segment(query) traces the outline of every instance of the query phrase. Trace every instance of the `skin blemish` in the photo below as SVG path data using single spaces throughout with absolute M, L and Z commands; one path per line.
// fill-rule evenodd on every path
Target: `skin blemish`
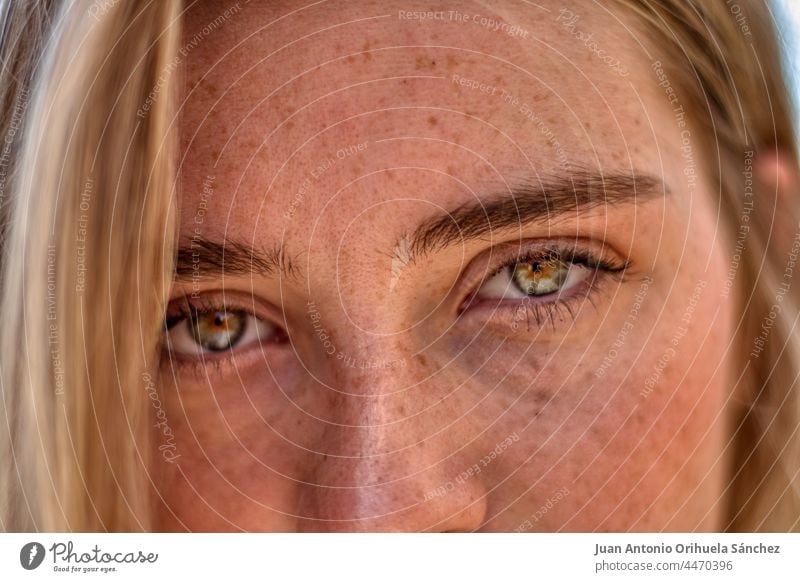
M 711 283 L 724 281 L 730 257 L 716 245 L 716 196 L 698 188 L 690 204 L 664 203 L 633 193 L 626 176 L 636 171 L 678 189 L 686 181 L 681 150 L 660 146 L 660 139 L 681 143 L 673 112 L 659 94 L 633 91 L 654 82 L 646 61 L 643 75 L 620 78 L 596 63 L 576 75 L 544 47 L 527 41 L 524 48 L 502 31 L 442 23 L 398 25 L 397 18 L 376 19 L 349 42 L 320 32 L 319 20 L 297 13 L 291 26 L 274 26 L 270 42 L 225 52 L 243 38 L 213 33 L 186 56 L 187 79 L 202 79 L 223 53 L 227 57 L 210 87 L 187 97 L 180 134 L 195 137 L 181 166 L 181 236 L 190 241 L 200 219 L 204 236 L 218 235 L 203 250 L 202 306 L 245 311 L 259 330 L 281 329 L 292 341 L 280 345 L 246 338 L 228 353 L 193 359 L 172 374 L 163 407 L 175 431 L 188 484 L 166 488 L 162 529 L 185 527 L 200 530 L 382 530 L 513 531 L 580 472 L 581 483 L 535 526 L 543 530 L 627 530 L 636 519 L 638 528 L 696 530 L 723 490 L 713 478 L 696 483 L 725 444 L 718 407 L 731 383 L 719 371 L 734 322 L 732 309 L 715 315 Z M 508 3 L 504 21 L 542 37 L 573 63 L 589 48 L 569 35 L 561 42 L 552 32 L 561 2 L 545 0 L 552 19 L 523 4 Z M 700 271 L 710 285 L 694 307 L 692 324 L 704 331 L 683 336 L 680 350 L 702 352 L 697 359 L 673 357 L 647 400 L 639 394 L 674 334 Z M 580 3 L 581 25 L 592 21 L 593 43 L 634 63 L 641 46 L 604 37 L 605 28 L 629 34 L 590 3 Z M 594 495 L 621 463 L 613 448 L 602 449 L 637 405 L 637 416 L 623 428 L 638 448 L 626 456 L 613 485 L 624 501 L 596 496 L 582 513 L 578 486 Z M 227 239 L 243 243 L 237 277 L 218 274 L 222 256 L 212 250 Z M 330 0 L 338 22 L 354 23 L 365 16 L 363 4 Z M 651 285 L 593 265 L 606 262 L 654 272 Z M 239 474 L 243 491 L 259 491 L 259 506 L 218 477 L 215 465 Z M 267 115 L 242 121 L 251 103 L 278 90 Z M 302 267 L 286 278 L 270 250 L 282 247 Z M 190 316 L 169 336 L 196 351 Z M 202 189 L 222 147 L 227 157 L 216 169 L 213 198 Z M 170 294 L 177 307 L 195 284 L 190 274 Z M 543 325 L 522 304 L 533 304 L 519 284 L 537 292 Z M 547 260 L 533 270 L 531 259 L 552 248 L 567 265 Z M 264 26 L 281 13 L 273 3 L 263 2 L 263 17 L 252 25 Z M 478 468 L 432 502 L 431 494 L 477 464 Z M 273 51 L 303 36 L 309 50 Z M 589 205 L 604 188 L 619 204 Z M 196 512 L 197 496 L 226 517 Z M 257 252 L 270 268 L 253 269 L 247 248 Z M 387 14 L 409 9 L 405 3 L 380 5 Z M 261 57 L 269 61 L 242 78 L 240 73 Z M 263 148 L 258 164 L 247 164 L 253 147 Z M 483 301 L 458 310 L 481 289 Z M 654 509 L 644 518 L 636 503 L 643 500 Z M 194 17 L 194 30 L 210 21 L 203 13 Z M 698 391 L 710 395 L 691 414 Z M 462 14 L 474 14 L 474 5 L 455 3 Z M 191 274 L 194 255 L 187 245 L 184 258 Z M 427 494 L 424 507 L 401 513 Z M 689 494 L 699 501 L 675 512 Z M 380 516 L 366 522 L 347 518 L 366 514 Z M 270 133 L 281 120 L 288 132 Z M 379 474 L 386 487 L 369 487 Z M 469 508 L 475 498 L 487 509 Z
M 431 59 L 428 57 L 421 57 L 416 58 L 416 63 L 415 70 L 433 70 L 436 66 L 436 60 Z

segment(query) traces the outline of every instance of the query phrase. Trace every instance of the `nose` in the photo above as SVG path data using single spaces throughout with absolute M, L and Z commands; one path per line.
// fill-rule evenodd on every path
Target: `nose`
M 301 531 L 377 532 L 422 531 L 475 531 L 484 522 L 486 511 L 486 488 L 470 454 L 466 429 L 460 425 L 457 398 L 441 398 L 441 382 L 438 389 L 419 379 L 427 374 L 410 364 L 400 368 L 362 370 L 355 367 L 339 367 L 334 375 L 336 385 L 330 414 L 300 490 L 297 507 L 297 529 Z

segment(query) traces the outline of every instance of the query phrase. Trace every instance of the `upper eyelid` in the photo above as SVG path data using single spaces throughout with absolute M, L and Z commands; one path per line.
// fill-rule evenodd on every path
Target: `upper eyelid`
M 497 274 L 510 263 L 523 260 L 526 255 L 531 254 L 537 250 L 547 250 L 548 248 L 571 249 L 589 254 L 594 254 L 598 260 L 602 260 L 612 253 L 607 244 L 583 237 L 553 237 L 538 239 L 525 239 L 518 241 L 501 243 L 486 250 L 471 261 L 464 272 L 459 283 L 456 287 L 460 290 L 466 288 L 470 294 L 477 291 L 478 286 Z M 626 269 L 630 267 L 631 260 L 616 253 Z M 598 252 L 605 249 L 605 253 Z
M 273 307 L 253 293 L 246 293 L 236 290 L 210 290 L 199 292 L 197 297 L 193 297 L 185 292 L 169 301 L 165 310 L 165 320 L 169 313 L 170 307 L 177 302 L 181 302 L 185 305 L 192 305 L 192 301 L 201 302 L 203 306 L 200 312 L 223 308 L 230 310 L 241 311 L 281 328 L 286 328 L 285 316 L 281 311 Z

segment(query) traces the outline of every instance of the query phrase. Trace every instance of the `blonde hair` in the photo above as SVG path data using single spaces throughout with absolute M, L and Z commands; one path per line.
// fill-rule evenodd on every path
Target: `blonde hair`
M 733 375 L 740 385 L 730 389 L 745 401 L 740 414 L 732 423 L 731 447 L 735 450 L 732 480 L 726 494 L 729 516 L 726 529 L 737 531 L 788 531 L 800 528 L 800 492 L 797 480 L 800 469 L 800 395 L 797 390 L 800 367 L 800 335 L 795 332 L 800 303 L 800 286 L 785 286 L 792 253 L 800 243 L 798 191 L 787 191 L 779 176 L 765 177 L 768 167 L 757 171 L 759 158 L 778 156 L 786 169 L 796 173 L 798 164 L 794 117 L 780 64 L 780 49 L 769 4 L 763 0 L 730 0 L 716 2 L 669 0 L 617 0 L 627 14 L 636 13 L 654 59 L 662 61 L 668 78 L 674 79 L 692 131 L 696 152 L 704 152 L 704 166 L 715 190 L 730 263 L 728 277 L 736 283 L 729 301 L 735 301 L 738 318 L 737 336 L 731 359 L 742 366 Z M 748 179 L 752 180 L 753 200 L 749 207 L 746 197 Z M 770 329 L 764 340 L 763 327 Z
M 14 139 L 0 161 L 0 233 L 3 237 L 0 357 L 0 383 L 3 426 L 0 430 L 0 528 L 7 530 L 135 531 L 152 529 L 156 495 L 148 438 L 153 426 L 148 373 L 155 376 L 165 303 L 171 279 L 174 247 L 175 111 L 181 3 L 175 0 L 160 2 L 0 2 L 0 99 L 0 131 Z M 795 136 L 769 8 L 763 0 L 708 2 L 697 0 L 617 0 L 621 17 L 635 12 L 653 51 L 680 91 L 697 138 L 705 141 L 706 169 L 717 187 L 726 222 L 723 228 L 733 249 L 741 219 L 744 151 L 779 152 L 796 168 Z M 796 530 L 800 514 L 795 479 L 798 468 L 798 413 L 797 376 L 800 371 L 800 338 L 793 334 L 800 290 L 795 286 L 785 297 L 762 352 L 752 358 L 752 345 L 769 313 L 786 266 L 786 231 L 797 227 L 796 216 L 761 184 L 757 213 L 735 274 L 736 302 L 741 324 L 736 334 L 750 405 L 731 426 L 737 458 L 727 499 L 730 505 L 728 530 Z M 774 226 L 770 219 L 773 205 L 790 222 Z
M 0 352 L 4 428 L 0 437 L 2 472 L 2 525 L 7 530 L 149 530 L 152 511 L 147 438 L 152 424 L 142 372 L 155 366 L 164 302 L 171 279 L 171 241 L 173 225 L 170 198 L 175 172 L 175 141 L 172 129 L 175 79 L 160 76 L 179 47 L 179 3 L 170 1 L 144 3 L 124 1 L 109 5 L 84 2 L 58 3 L 55 13 L 50 3 L 5 3 L 2 60 L 14 66 L 3 70 L 3 101 L 25 103 L 22 138 L 14 143 L 14 165 L 3 210 L 4 240 Z M 158 85 L 159 91 L 145 116 L 136 113 Z M 12 122 L 4 115 L 3 129 Z

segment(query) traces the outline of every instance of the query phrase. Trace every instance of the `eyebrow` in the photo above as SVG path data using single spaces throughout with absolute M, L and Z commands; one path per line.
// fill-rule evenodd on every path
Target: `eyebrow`
M 567 177 L 544 177 L 536 181 L 530 180 L 509 186 L 505 192 L 492 197 L 468 202 L 443 215 L 431 218 L 416 228 L 413 234 L 403 237 L 409 258 L 417 258 L 443 249 L 453 244 L 479 238 L 489 233 L 506 230 L 537 222 L 549 222 L 573 212 L 605 206 L 617 206 L 621 204 L 639 204 L 669 194 L 669 189 L 663 180 L 647 174 L 598 174 L 587 172 L 576 172 Z
M 396 247 L 401 249 L 407 262 L 443 249 L 451 245 L 482 237 L 488 233 L 506 230 L 537 222 L 545 223 L 579 210 L 588 210 L 596 207 L 643 203 L 669 194 L 670 190 L 662 180 L 647 174 L 598 174 L 587 172 L 576 172 L 568 177 L 559 176 L 523 181 L 511 186 L 503 193 L 462 204 L 451 211 L 423 222 L 411 236 L 405 235 Z M 296 269 L 287 256 L 283 245 L 267 250 L 257 249 L 251 245 L 235 240 L 215 241 L 197 235 L 180 243 L 176 255 L 175 280 L 212 280 L 224 276 L 296 276 Z
M 231 276 L 251 276 L 255 275 L 270 276 L 276 275 L 289 276 L 294 274 L 294 266 L 287 256 L 282 245 L 273 249 L 259 250 L 248 244 L 234 240 L 219 242 L 195 235 L 190 240 L 179 242 L 175 264 L 175 280 L 206 280 L 219 278 L 224 275 Z

